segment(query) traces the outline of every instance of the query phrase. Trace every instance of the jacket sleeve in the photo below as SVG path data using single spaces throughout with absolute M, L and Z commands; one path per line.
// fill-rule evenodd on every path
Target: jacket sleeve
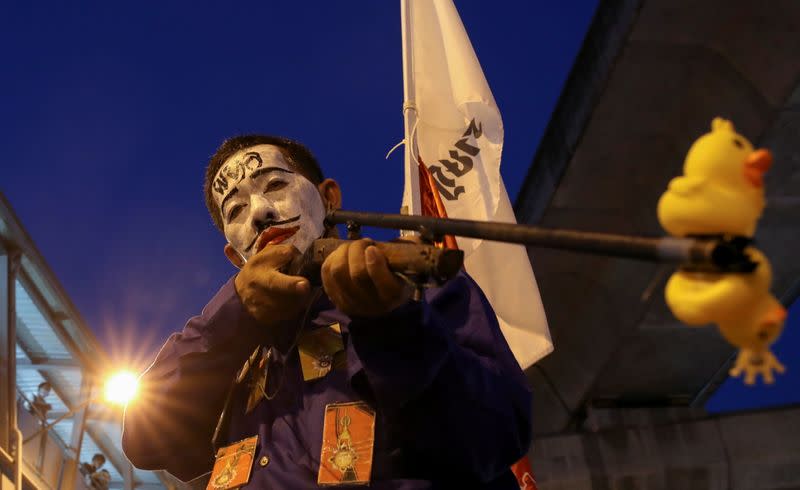
M 424 301 L 410 303 L 381 318 L 353 318 L 349 327 L 351 347 L 360 361 L 370 391 L 379 411 L 383 412 L 392 426 L 404 437 L 404 449 L 410 451 L 416 461 L 429 462 L 449 474 L 487 482 L 494 480 L 527 452 L 531 439 L 531 394 L 525 377 L 500 331 L 494 312 L 479 288 L 469 276 L 462 273 L 441 288 L 427 291 Z
M 217 294 L 205 308 L 200 316 L 191 318 L 181 333 L 173 334 L 162 348 L 154 362 L 141 377 L 141 395 L 126 407 L 122 444 L 125 454 L 136 467 L 144 469 L 164 469 L 186 481 L 210 470 L 214 460 L 211 438 L 227 394 L 237 370 L 257 344 L 260 334 L 257 323 L 243 308 L 231 279 Z

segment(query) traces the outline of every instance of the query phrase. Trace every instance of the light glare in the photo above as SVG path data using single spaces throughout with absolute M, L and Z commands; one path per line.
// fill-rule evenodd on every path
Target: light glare
M 137 394 L 139 382 L 138 377 L 135 373 L 128 371 L 124 371 L 115 374 L 108 379 L 105 386 L 105 397 L 107 401 L 123 405 L 131 401 Z

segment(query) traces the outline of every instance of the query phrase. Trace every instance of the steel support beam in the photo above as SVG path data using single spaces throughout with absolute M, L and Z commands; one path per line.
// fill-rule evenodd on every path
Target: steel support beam
M 13 288 L 13 281 L 11 281 L 12 287 L 9 289 L 10 263 L 10 257 L 3 247 L 0 257 L 0 448 L 10 454 L 9 428 L 10 424 L 10 403 L 9 396 L 14 385 L 14 381 L 10 375 L 10 359 L 8 355 L 10 350 L 9 325 L 10 316 L 9 309 L 12 303 Z
M 58 410 L 60 411 L 52 411 L 48 412 L 48 419 L 52 421 L 56 419 L 71 419 L 75 417 L 82 415 L 78 413 L 73 413 Z M 85 416 L 87 420 L 100 420 L 102 421 L 108 419 L 108 413 L 105 411 L 94 409 L 86 412 Z
M 2 239 L 0 251 L 0 305 L 0 447 L 5 453 L 13 455 L 14 460 L 15 484 L 19 488 L 20 469 L 22 456 L 20 443 L 17 439 L 18 434 L 16 392 L 16 310 L 15 283 L 21 257 L 21 252 L 14 244 Z
M 91 378 L 85 371 L 82 377 L 80 395 L 80 400 L 85 400 L 84 406 L 75 411 L 74 416 L 74 421 L 69 446 L 74 450 L 74 458 L 68 457 L 65 462 L 64 481 L 64 490 L 72 490 L 77 477 L 77 473 L 83 439 L 86 426 L 86 422 L 88 410 L 88 405 L 90 405 L 92 387 Z
M 124 481 L 124 490 L 132 490 L 136 487 L 134 477 L 133 467 L 130 462 L 126 462 L 123 475 Z
M 81 370 L 81 367 L 79 363 L 73 360 L 54 360 L 36 361 L 18 360 L 16 366 L 18 371 L 26 371 L 35 370 L 44 372 L 49 371 Z

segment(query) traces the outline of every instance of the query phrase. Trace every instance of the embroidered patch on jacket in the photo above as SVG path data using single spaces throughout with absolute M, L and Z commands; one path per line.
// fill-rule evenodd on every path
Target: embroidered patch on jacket
M 317 484 L 323 486 L 352 485 L 369 484 L 373 460 L 375 413 L 365 402 L 329 403 L 325 409 L 320 464 Z
M 319 328 L 305 334 L 298 343 L 298 348 L 304 381 L 311 381 L 326 376 L 331 370 L 345 366 L 346 362 L 346 355 L 342 338 L 340 325 L 336 322 L 326 327 Z
M 236 488 L 245 485 L 249 480 L 251 472 L 258 439 L 257 435 L 221 448 L 217 451 L 215 463 L 208 483 L 207 490 L 226 490 Z

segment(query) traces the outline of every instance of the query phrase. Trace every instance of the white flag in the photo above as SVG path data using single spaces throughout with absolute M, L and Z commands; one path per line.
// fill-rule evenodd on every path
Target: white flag
M 499 222 L 516 222 L 499 170 L 504 135 L 502 120 L 477 58 L 452 0 L 406 0 L 406 51 L 407 108 L 417 109 L 411 142 L 405 148 L 414 156 L 407 163 L 422 160 L 431 175 L 448 217 Z M 551 352 L 553 348 L 541 299 L 525 248 L 520 245 L 492 242 L 459 237 L 456 242 L 465 253 L 465 269 L 478 283 L 494 308 L 501 328 L 519 364 L 526 368 Z M 420 192 L 407 186 L 403 204 L 409 209 L 410 192 Z M 409 176 L 415 169 L 406 169 Z

